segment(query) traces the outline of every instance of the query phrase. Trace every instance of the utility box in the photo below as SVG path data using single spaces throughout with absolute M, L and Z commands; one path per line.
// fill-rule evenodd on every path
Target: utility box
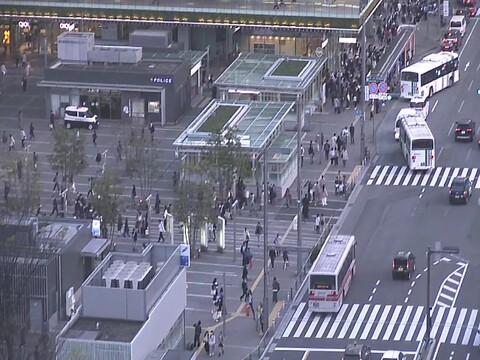
M 172 45 L 172 36 L 171 31 L 165 30 L 136 30 L 129 35 L 129 45 L 138 47 L 154 49 L 163 49 L 167 48 Z
M 88 62 L 88 53 L 94 48 L 95 44 L 94 33 L 84 32 L 64 32 L 57 37 L 58 58 L 65 62 Z

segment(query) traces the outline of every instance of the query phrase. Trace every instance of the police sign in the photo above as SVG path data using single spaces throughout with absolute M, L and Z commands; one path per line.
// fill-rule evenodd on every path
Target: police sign
M 60 23 L 59 25 L 60 29 L 64 29 L 70 32 L 71 30 L 72 32 L 75 28 L 75 23 Z
M 19 20 L 18 25 L 21 29 L 25 29 L 30 28 L 30 23 L 27 21 L 20 21 Z

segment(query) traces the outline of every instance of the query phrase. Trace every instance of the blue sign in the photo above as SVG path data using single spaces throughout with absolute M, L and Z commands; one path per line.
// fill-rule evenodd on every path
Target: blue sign
M 95 237 L 100 237 L 100 225 L 101 223 L 99 219 L 93 219 L 92 222 L 92 236 Z
M 190 267 L 190 246 L 186 244 L 180 244 L 180 266 L 186 267 Z
M 388 89 L 388 86 L 385 81 L 384 83 L 383 81 L 378 84 L 378 91 L 381 93 L 387 93 Z
M 150 80 L 152 83 L 159 84 L 172 84 L 173 82 L 173 77 L 171 76 L 158 76 L 156 77 L 151 77 Z
M 355 111 L 355 121 L 359 121 L 361 119 L 362 115 L 362 114 L 361 110 L 357 109 Z
M 376 94 L 378 91 L 378 87 L 376 83 L 370 83 L 369 86 L 369 90 L 370 94 Z

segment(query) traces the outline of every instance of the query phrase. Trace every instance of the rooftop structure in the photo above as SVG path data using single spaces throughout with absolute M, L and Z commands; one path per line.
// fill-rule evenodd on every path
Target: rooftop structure
M 260 92 L 274 91 L 281 93 L 302 93 L 316 80 L 321 71 L 323 66 L 327 59 L 322 56 L 318 58 L 304 57 L 287 57 L 279 55 L 248 53 L 241 55 L 218 77 L 214 83 L 219 89 L 229 89 L 230 92 L 250 90 L 256 90 Z
M 245 149 L 253 153 L 258 154 L 274 140 L 282 130 L 282 122 L 294 105 L 292 102 L 255 102 L 235 100 L 213 100 L 208 105 L 198 116 L 182 133 L 173 144 L 181 152 L 196 152 L 200 151 L 209 145 L 211 134 L 218 131 L 225 133 L 229 130 L 234 130 L 236 135 Z
M 78 312 L 61 332 L 57 339 L 59 349 L 58 360 L 69 359 L 72 354 L 79 351 L 88 358 L 102 359 L 145 359 L 149 353 L 165 342 L 178 344 L 183 334 L 183 318 L 186 305 L 186 271 L 180 265 L 180 247 L 151 244 L 141 253 L 110 253 L 84 282 L 81 288 L 81 306 Z M 102 355 L 102 349 L 109 348 L 109 355 Z

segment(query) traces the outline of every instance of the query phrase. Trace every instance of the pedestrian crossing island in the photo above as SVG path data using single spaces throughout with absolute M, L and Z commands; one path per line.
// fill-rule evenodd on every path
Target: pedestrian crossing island
M 366 180 L 366 185 L 402 186 L 442 187 L 449 187 L 455 177 L 459 176 L 468 178 L 472 183 L 473 187 L 477 189 L 480 188 L 480 172 L 478 168 L 441 167 L 437 167 L 426 171 L 412 171 L 406 166 L 376 165 Z
M 301 302 L 297 308 L 293 316 L 282 335 L 283 338 L 341 339 L 353 340 L 387 341 L 404 342 L 417 342 L 422 340 L 426 332 L 425 317 L 425 310 L 424 306 L 400 305 L 361 304 L 344 304 L 338 313 L 334 314 L 316 313 L 309 311 L 307 303 Z M 473 309 L 436 306 L 433 311 L 432 318 L 432 329 L 431 336 L 437 338 L 438 342 L 471 346 L 480 346 L 480 336 L 476 331 L 479 327 L 478 309 Z

